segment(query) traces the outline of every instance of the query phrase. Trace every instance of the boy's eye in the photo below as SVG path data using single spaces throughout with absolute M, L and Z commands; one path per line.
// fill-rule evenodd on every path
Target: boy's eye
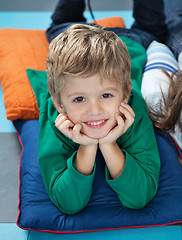
M 109 98 L 113 96 L 112 94 L 106 93 L 104 94 L 103 94 L 101 98 Z
M 78 97 L 74 99 L 73 102 L 84 102 L 86 100 L 82 97 Z

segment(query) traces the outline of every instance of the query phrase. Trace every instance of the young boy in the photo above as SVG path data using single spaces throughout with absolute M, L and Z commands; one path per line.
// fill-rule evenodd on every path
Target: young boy
M 160 167 L 160 162 L 158 150 L 151 121 L 149 120 L 147 108 L 141 96 L 134 87 L 131 92 L 132 85 L 130 78 L 130 58 L 126 47 L 122 40 L 114 33 L 93 26 L 77 24 L 72 26 L 66 31 L 62 33 L 51 42 L 47 62 L 47 72 L 49 93 L 40 110 L 39 155 L 39 162 L 42 175 L 47 191 L 53 203 L 63 212 L 70 214 L 75 214 L 81 211 L 88 203 L 92 192 L 92 184 L 94 179 L 96 168 L 95 160 L 97 151 L 101 152 L 106 165 L 105 178 L 110 187 L 116 192 L 120 201 L 125 207 L 137 209 L 144 207 L 155 195 L 157 191 Z

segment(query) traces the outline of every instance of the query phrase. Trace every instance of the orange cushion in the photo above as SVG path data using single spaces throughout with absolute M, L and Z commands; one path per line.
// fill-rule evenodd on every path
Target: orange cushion
M 6 110 L 6 115 L 7 119 L 12 120 L 19 119 L 38 119 L 39 115 L 39 111 L 37 103 L 31 86 L 26 73 L 26 68 L 32 68 L 38 70 L 46 70 L 46 61 L 48 50 L 48 42 L 45 35 L 45 30 L 33 30 L 11 29 L 1 29 L 0 32 L 0 83 L 2 88 L 3 94 L 4 103 Z
M 7 119 L 11 120 L 22 119 L 39 119 L 39 111 L 36 99 L 29 81 L 26 73 L 26 69 L 31 68 L 37 70 L 46 70 L 46 61 L 48 50 L 48 46 L 49 44 L 45 34 L 45 30 L 34 30 L 12 29 L 0 29 L 0 83 L 2 88 L 3 94 L 4 103 L 6 110 L 6 115 Z M 121 17 L 113 17 L 112 18 L 108 18 L 97 20 L 97 24 L 107 27 L 120 27 L 124 23 Z
M 94 23 L 103 27 L 118 27 L 125 28 L 125 24 L 123 18 L 121 17 L 107 17 L 109 18 L 105 18 L 94 21 L 91 23 Z

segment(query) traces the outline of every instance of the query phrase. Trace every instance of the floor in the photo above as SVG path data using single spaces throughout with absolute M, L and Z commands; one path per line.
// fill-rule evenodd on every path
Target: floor
M 140 240 L 157 240 L 161 239 L 169 240 L 173 239 L 177 240 L 182 238 L 181 226 L 170 226 L 130 229 L 115 230 L 75 234 L 56 235 L 42 232 L 31 232 L 18 228 L 16 224 L 18 213 L 19 168 L 19 158 L 21 149 L 16 132 L 11 121 L 7 120 L 3 101 L 2 91 L 0 86 L 0 240 L 23 240 L 27 239 L 32 240 L 39 240 L 43 239 L 56 240 L 58 239 L 67 240 L 74 238 L 74 240 L 91 239 L 100 239 L 127 240 L 135 239 Z M 49 26 L 51 13 L 56 5 L 57 0 L 34 0 L 30 1 L 18 0 L 0 0 L 0 28 L 15 28 L 38 29 L 45 29 Z M 127 0 L 123 1 L 117 0 L 108 1 L 100 0 L 91 1 L 95 16 L 96 19 L 111 16 L 123 16 L 127 28 L 130 27 L 133 21 L 132 16 L 132 0 Z M 86 11 L 85 15 L 89 22 L 92 20 L 88 11 Z

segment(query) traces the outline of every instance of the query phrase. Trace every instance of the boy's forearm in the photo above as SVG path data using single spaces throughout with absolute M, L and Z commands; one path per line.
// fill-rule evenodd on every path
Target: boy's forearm
M 95 162 L 97 149 L 97 145 L 95 144 L 96 145 L 92 144 L 94 145 L 80 145 L 80 146 L 77 153 L 76 158 L 76 166 L 77 170 L 80 174 L 87 175 L 91 175 L 93 171 Z
M 110 174 L 112 178 L 113 179 L 114 179 L 118 178 L 121 174 L 124 168 L 125 162 L 125 156 L 124 154 L 117 144 L 118 143 L 114 143 L 110 144 L 100 144 L 99 146 L 104 158 Z

